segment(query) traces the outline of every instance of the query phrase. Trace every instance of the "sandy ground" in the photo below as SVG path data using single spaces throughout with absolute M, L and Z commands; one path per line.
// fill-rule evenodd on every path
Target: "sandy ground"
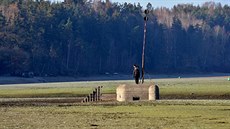
M 131 74 L 129 75 L 119 74 L 117 75 L 102 75 L 87 77 L 66 77 L 62 76 L 54 77 L 40 77 L 28 78 L 18 77 L 4 76 L 0 76 L 0 85 L 9 84 L 15 84 L 34 83 L 39 83 L 58 82 L 66 82 L 85 81 L 94 81 L 113 80 L 131 80 L 133 79 Z M 212 73 L 210 74 L 174 74 L 166 75 L 160 74 L 162 75 L 145 74 L 145 78 L 146 80 L 150 79 L 154 79 L 177 78 L 199 78 L 214 77 L 212 78 L 219 77 L 230 77 L 230 73 Z

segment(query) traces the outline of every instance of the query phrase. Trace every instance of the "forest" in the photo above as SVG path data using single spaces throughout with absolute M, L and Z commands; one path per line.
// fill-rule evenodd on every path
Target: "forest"
M 144 9 L 146 8 L 151 12 L 148 14 L 145 56 L 145 71 L 152 74 L 161 73 L 206 73 L 217 72 L 226 73 L 230 72 L 230 6 L 212 2 L 207 2 L 200 6 L 195 6 L 191 4 L 181 4 L 169 9 L 164 7 L 158 8 L 154 8 L 150 3 L 144 8 L 140 4 L 118 3 L 113 3 L 108 0 L 104 1 L 98 0 L 66 0 L 63 2 L 56 3 L 43 0 L 0 0 L 0 75 L 17 75 L 28 70 L 39 76 L 47 75 L 64 76 L 85 76 L 109 73 L 132 74 L 132 68 L 133 64 L 141 65 L 141 59 L 144 29 Z

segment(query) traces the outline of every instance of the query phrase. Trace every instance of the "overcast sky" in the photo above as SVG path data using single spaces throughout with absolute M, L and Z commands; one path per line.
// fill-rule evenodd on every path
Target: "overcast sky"
M 109 0 L 112 2 L 125 3 L 123 2 L 132 3 L 139 3 L 144 7 L 146 7 L 147 3 L 151 3 L 153 7 L 168 7 L 170 8 L 174 6 L 174 5 L 181 4 L 185 4 L 189 3 L 195 5 L 200 5 L 206 2 L 211 1 L 218 2 L 222 4 L 223 5 L 227 4 L 230 5 L 230 0 Z M 63 0 L 49 0 L 52 1 L 65 1 Z

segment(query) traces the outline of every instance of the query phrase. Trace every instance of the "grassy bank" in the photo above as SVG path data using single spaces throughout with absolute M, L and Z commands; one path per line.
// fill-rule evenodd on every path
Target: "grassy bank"
M 102 92 L 106 94 L 116 94 L 116 87 L 121 84 L 134 84 L 133 80 L 123 80 L 121 81 L 95 81 L 87 82 L 89 81 L 81 82 L 76 82 L 54 83 L 28 84 L 8 85 L 4 85 L 0 86 L 0 98 L 16 98 L 20 97 L 22 98 L 27 97 L 25 98 L 42 97 L 79 97 L 84 96 L 90 93 L 95 87 L 99 86 L 103 86 Z M 203 78 L 182 78 L 160 79 L 146 80 L 145 83 L 147 85 L 157 84 L 160 89 L 160 94 L 161 98 L 166 99 L 196 99 L 196 98 L 201 99 L 205 98 L 218 99 L 230 99 L 230 81 L 227 80 L 226 77 L 205 77 Z
M 154 128 L 187 129 L 195 128 L 199 129 L 204 128 L 217 129 L 228 129 L 230 126 L 230 101 L 203 101 L 171 101 L 135 103 L 124 103 L 116 105 L 116 104 L 101 105 L 75 106 L 40 106 L 32 107 L 28 106 L 24 107 L 0 107 L 0 128 L 19 128 L 23 129 L 28 128 L 51 129 L 55 129 L 59 128 L 66 129 L 73 129 L 78 128 L 85 129 L 92 128 L 109 129 L 107 128 L 116 129 L 138 128 L 149 129 Z

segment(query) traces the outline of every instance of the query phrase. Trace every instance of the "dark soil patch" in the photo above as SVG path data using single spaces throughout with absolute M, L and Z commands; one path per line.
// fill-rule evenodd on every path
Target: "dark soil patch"
M 160 96 L 160 99 L 230 99 L 230 95 L 194 95 L 196 94 L 190 95 L 177 95 L 174 94 L 170 95 L 164 95 Z
M 0 99 L 0 106 L 39 106 L 58 105 L 68 105 L 81 104 L 82 100 L 85 98 L 83 97 L 74 97 L 70 98 L 66 97 L 67 98 L 19 98 L 13 99 L 15 98 L 4 99 L 4 101 L 1 101 Z M 204 99 L 224 99 L 230 99 L 230 95 L 210 95 L 198 96 L 192 95 L 194 96 L 176 95 L 162 95 L 161 97 L 160 95 L 160 100 L 164 100 L 183 99 Z M 91 102 L 88 104 L 92 103 L 96 103 L 111 102 L 116 102 L 116 94 L 103 94 L 100 102 Z M 225 109 L 228 111 L 230 110 L 230 109 Z

